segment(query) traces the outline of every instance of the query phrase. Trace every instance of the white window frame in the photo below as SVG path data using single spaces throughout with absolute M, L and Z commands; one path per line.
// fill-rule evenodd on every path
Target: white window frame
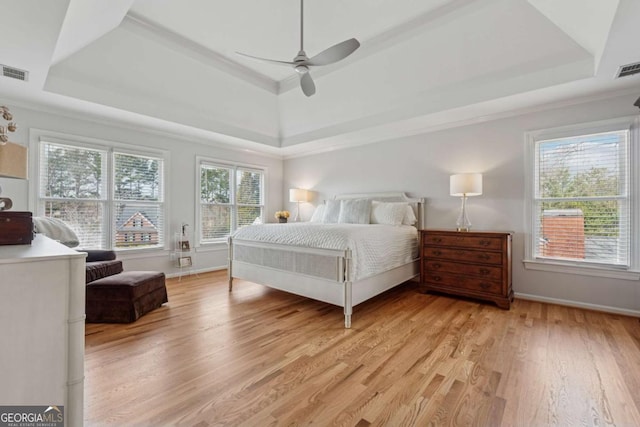
M 49 143 L 65 145 L 85 149 L 93 149 L 104 150 L 108 152 L 106 167 L 109 172 L 106 177 L 108 181 L 106 193 L 106 198 L 99 200 L 106 212 L 103 219 L 103 226 L 105 231 L 103 236 L 105 248 L 121 253 L 134 254 L 138 252 L 164 251 L 170 249 L 169 228 L 169 204 L 168 189 L 170 164 L 169 151 L 147 148 L 141 149 L 127 144 L 95 138 L 69 134 L 32 128 L 29 132 L 29 177 L 29 208 L 35 215 L 39 215 L 40 197 L 40 151 L 41 143 Z M 115 231 L 113 223 L 113 206 L 115 202 L 113 189 L 115 173 L 114 169 L 113 158 L 113 152 L 124 154 L 157 158 L 162 159 L 163 163 L 162 173 L 163 185 L 162 201 L 159 202 L 163 215 L 163 244 L 155 247 L 129 249 L 129 248 L 115 248 Z
M 639 129 L 640 121 L 638 117 L 634 116 L 552 128 L 525 132 L 525 243 L 524 266 L 528 269 L 630 280 L 640 280 L 640 239 L 637 235 L 640 223 L 640 185 L 637 181 L 640 177 L 640 140 Z M 534 242 L 536 218 L 535 206 L 536 164 L 536 143 L 540 141 L 572 137 L 621 130 L 629 130 L 628 175 L 629 207 L 630 211 L 629 220 L 629 268 L 623 268 L 599 264 L 594 265 L 566 260 L 544 259 L 535 257 L 535 246 L 538 242 Z
M 267 205 L 268 168 L 261 165 L 249 164 L 237 162 L 230 162 L 212 158 L 196 156 L 196 166 L 195 170 L 196 174 L 196 210 L 196 224 L 195 229 L 196 243 L 196 247 L 210 247 L 223 244 L 227 245 L 227 238 L 220 238 L 213 241 L 202 242 L 201 205 L 201 169 L 202 165 L 224 168 L 232 170 L 232 177 L 230 185 L 231 199 L 231 203 L 223 205 L 230 206 L 232 211 L 231 220 L 231 233 L 237 230 L 236 210 L 238 206 L 246 206 L 237 204 L 235 192 L 236 181 L 236 170 L 241 169 L 258 172 L 262 173 L 263 178 L 262 183 L 262 203 L 261 205 L 262 211 L 261 219 L 264 224 Z

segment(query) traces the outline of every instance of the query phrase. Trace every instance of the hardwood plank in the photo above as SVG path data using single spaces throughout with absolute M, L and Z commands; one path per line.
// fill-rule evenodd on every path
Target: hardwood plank
M 227 290 L 225 271 L 167 281 L 170 303 L 129 325 L 86 324 L 86 350 L 85 425 L 183 425 L 206 426 L 227 425 L 266 426 L 307 424 L 357 426 L 380 425 L 612 425 L 640 425 L 640 322 L 635 318 L 526 301 L 515 300 L 508 312 L 488 303 L 420 293 L 414 283 L 405 284 L 355 307 L 352 330 L 344 330 L 341 308 L 237 280 L 232 293 Z

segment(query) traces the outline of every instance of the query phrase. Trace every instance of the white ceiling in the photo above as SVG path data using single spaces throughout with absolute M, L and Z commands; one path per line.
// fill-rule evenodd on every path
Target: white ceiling
M 186 3 L 177 1 L 137 0 L 130 10 L 131 14 L 172 32 L 178 34 L 272 79 L 280 81 L 293 74 L 291 68 L 267 64 L 237 56 L 236 51 L 268 58 L 290 61 L 298 54 L 300 35 L 300 0 L 193 0 Z M 403 1 L 379 0 L 321 1 L 307 0 L 304 10 L 305 20 L 304 49 L 310 57 L 334 44 L 353 37 L 365 42 L 386 31 L 404 25 L 411 20 L 451 1 L 447 0 L 407 0 Z
M 103 0 L 22 0 L 3 7 L 3 47 L 0 63 L 30 71 L 28 83 L 0 77 L 0 96 L 16 103 L 56 108 L 139 125 L 207 141 L 220 142 L 286 156 L 372 142 L 512 114 L 546 104 L 640 90 L 640 75 L 614 80 L 618 66 L 639 61 L 640 0 L 306 0 L 305 5 L 305 50 L 310 57 L 334 44 L 355 36 L 362 46 L 347 59 L 336 64 L 311 70 L 318 92 L 310 99 L 301 94 L 294 70 L 241 57 L 235 51 L 289 62 L 299 51 L 299 0 L 110 0 L 107 8 Z

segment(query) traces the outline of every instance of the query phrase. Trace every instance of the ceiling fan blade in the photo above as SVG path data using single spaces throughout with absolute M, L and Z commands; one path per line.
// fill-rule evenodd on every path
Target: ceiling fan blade
M 319 65 L 327 65 L 342 60 L 354 52 L 360 45 L 357 39 L 351 38 L 328 48 L 308 60 L 304 62 L 304 65 L 316 66 Z
M 246 54 L 240 52 L 236 52 L 236 54 L 253 59 L 272 63 L 280 65 L 294 65 L 298 64 L 296 62 L 292 62 L 276 60 L 264 58 L 259 57 Z
M 305 73 L 300 74 L 300 82 L 301 88 L 304 94 L 308 97 L 309 97 L 315 94 L 316 90 L 316 88 L 311 75 L 307 72 Z

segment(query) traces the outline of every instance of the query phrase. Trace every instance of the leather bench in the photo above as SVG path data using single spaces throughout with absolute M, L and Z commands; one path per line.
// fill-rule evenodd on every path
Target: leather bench
M 126 271 L 89 282 L 86 286 L 86 321 L 92 323 L 128 323 L 133 322 L 143 315 L 159 307 L 168 301 L 164 273 L 152 271 Z

